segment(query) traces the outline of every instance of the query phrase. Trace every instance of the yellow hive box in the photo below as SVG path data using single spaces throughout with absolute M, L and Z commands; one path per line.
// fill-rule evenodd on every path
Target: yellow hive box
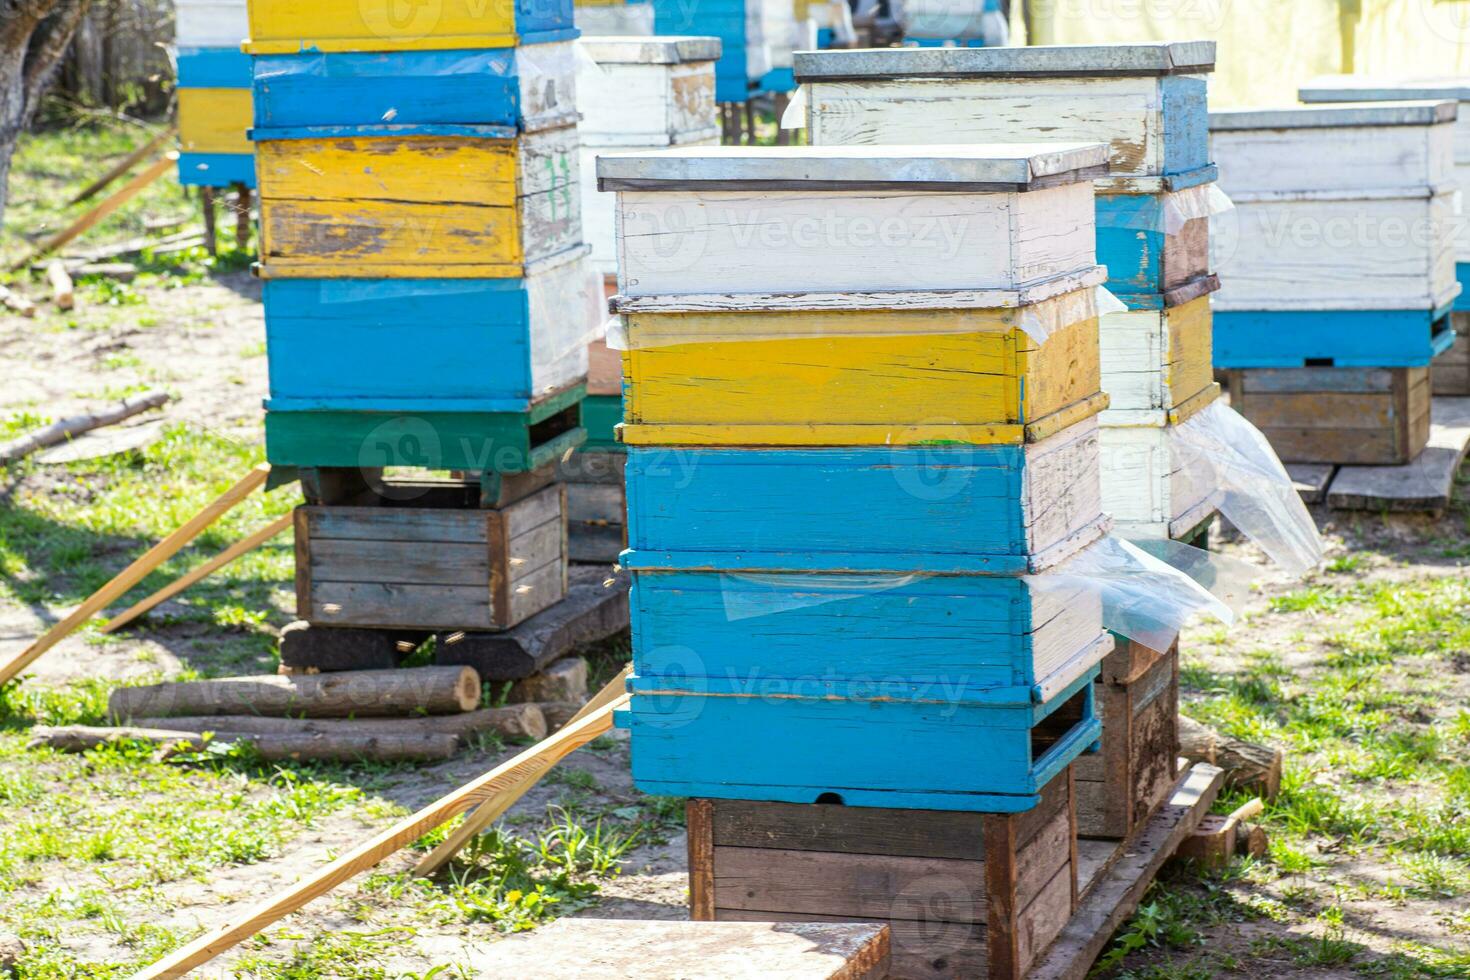
M 566 30 L 572 27 L 571 3 L 536 2 L 525 6 L 505 0 L 250 0 L 250 38 L 244 49 L 253 55 L 310 52 L 445 50 L 508 47 L 521 43 L 567 39 Z
M 353 137 L 264 141 L 256 144 L 263 244 L 262 276 L 278 278 L 501 278 L 522 276 L 525 265 L 580 244 L 581 228 L 575 127 L 504 139 L 429 136 Z
M 252 124 L 252 92 L 247 89 L 181 88 L 178 92 L 178 118 L 181 150 L 186 153 L 205 154 L 252 154 L 255 148 L 247 134 Z
M 1101 394 L 1097 317 L 1070 321 L 1039 344 L 1017 326 L 1017 310 L 918 310 L 914 311 L 840 312 L 629 314 L 627 322 L 631 350 L 624 352 L 625 418 L 622 441 L 634 445 L 892 445 L 928 443 L 1017 444 L 1039 440 L 1101 412 L 1108 400 Z M 698 341 L 697 337 L 734 337 L 759 332 L 763 339 Z M 1074 301 L 1067 295 L 1037 306 Z

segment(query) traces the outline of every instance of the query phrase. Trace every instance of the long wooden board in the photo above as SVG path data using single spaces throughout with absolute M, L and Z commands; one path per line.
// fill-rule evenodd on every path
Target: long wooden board
M 1091 881 L 1085 884 L 1083 901 L 1067 926 L 1030 973 L 1029 980 L 1083 980 L 1117 928 L 1136 910 L 1143 896 L 1166 861 L 1191 834 L 1210 809 L 1224 782 L 1223 769 L 1198 763 L 1179 782 L 1169 802 L 1141 830 L 1118 846 L 1111 861 L 1105 862 Z
M 1428 446 L 1411 462 L 1400 466 L 1342 466 L 1326 492 L 1327 504 L 1334 509 L 1400 512 L 1426 512 L 1442 516 L 1453 499 L 1456 477 L 1470 447 L 1470 398 L 1433 398 Z

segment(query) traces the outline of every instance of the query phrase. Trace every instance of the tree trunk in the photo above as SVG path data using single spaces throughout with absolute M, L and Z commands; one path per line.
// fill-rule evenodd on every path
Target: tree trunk
M 8 197 L 8 182 L 12 157 L 21 134 L 30 124 L 82 19 L 91 5 L 91 0 L 0 0 L 0 220 L 2 224 Z
M 1181 714 L 1179 721 L 1181 753 L 1192 762 L 1204 762 L 1226 769 L 1226 784 L 1258 794 L 1268 801 L 1274 801 L 1280 792 L 1284 754 L 1280 749 L 1258 745 L 1227 737 Z
M 222 734 L 317 734 L 340 735 L 407 734 L 448 734 L 467 739 L 479 734 L 495 734 L 510 738 L 528 738 L 538 742 L 548 734 L 548 724 L 540 706 L 528 703 L 455 714 L 409 718 L 320 719 L 268 717 L 253 715 L 192 716 L 170 717 L 135 717 L 132 724 L 151 729 L 190 732 L 210 731 Z
M 308 733 L 262 734 L 221 733 L 213 740 L 221 743 L 250 742 L 266 761 L 438 761 L 451 758 L 459 745 L 455 735 L 425 732 L 403 733 L 338 734 Z M 160 747 L 166 756 L 205 749 L 209 744 L 201 732 L 181 732 L 143 728 L 114 728 L 79 726 L 33 728 L 29 748 L 47 747 L 66 752 L 82 752 L 121 740 L 145 742 Z

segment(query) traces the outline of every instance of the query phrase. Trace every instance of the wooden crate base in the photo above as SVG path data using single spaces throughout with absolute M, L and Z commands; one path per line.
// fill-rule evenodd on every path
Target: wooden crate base
M 1084 837 L 1122 839 L 1149 817 L 1167 796 L 1175 780 L 1178 754 L 1178 647 L 1162 653 L 1119 637 L 1118 646 L 1104 661 L 1103 673 L 1095 684 L 1095 700 L 1103 723 L 1102 752 L 1080 757 L 1073 766 L 1077 784 L 1079 833 Z
M 1264 433 L 1284 463 L 1395 465 L 1407 463 L 1419 455 L 1429 439 L 1431 402 L 1428 368 L 1354 368 L 1310 367 L 1278 369 L 1233 370 L 1230 385 L 1233 406 Z
M 695 799 L 688 806 L 691 916 L 702 921 L 875 921 L 891 926 L 892 978 L 1019 978 L 1069 919 L 1078 893 L 1075 815 L 1070 774 L 1064 771 L 1045 788 L 1040 805 L 1019 815 Z
M 387 475 L 382 468 L 311 467 L 299 469 L 303 495 L 310 506 L 385 507 L 412 503 L 428 506 L 493 509 L 509 506 L 557 482 L 558 474 L 553 463 L 546 463 L 533 471 L 505 474 L 490 472 L 474 474 L 453 470 L 447 477 L 411 478 Z
M 1470 313 L 1453 313 L 1452 318 L 1453 326 L 1458 336 L 1450 348 L 1433 361 L 1431 368 L 1432 395 L 1437 396 L 1470 396 Z
M 577 646 L 612 637 L 628 627 L 627 580 L 612 575 L 608 567 L 577 566 L 571 569 L 567 598 L 509 631 L 494 633 L 463 631 L 436 634 L 436 663 L 443 665 L 469 665 L 475 667 L 485 681 L 516 681 L 537 674 L 550 664 L 572 652 Z M 335 671 L 394 668 L 431 634 L 426 631 L 340 628 L 299 622 L 287 627 L 281 642 L 281 664 L 299 670 Z
M 678 978 L 682 980 L 728 980 L 733 977 L 770 977 L 785 980 L 882 980 L 889 976 L 889 931 L 879 925 L 860 923 L 753 924 L 673 921 L 640 921 L 566 918 L 495 944 L 485 953 L 473 954 L 468 962 L 472 975 L 487 977 L 534 977 L 538 980 L 584 980 L 588 978 Z
M 1176 782 L 1168 802 L 1145 824 L 1123 841 L 1079 841 L 1078 849 L 1080 904 L 1060 934 L 1033 967 L 1027 980 L 1084 980 L 1119 926 L 1132 915 L 1162 867 L 1206 816 L 1223 786 L 1224 771 L 1213 766 L 1196 764 Z

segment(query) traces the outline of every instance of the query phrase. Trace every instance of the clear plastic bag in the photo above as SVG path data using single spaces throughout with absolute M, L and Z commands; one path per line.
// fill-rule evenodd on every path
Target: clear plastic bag
M 1080 591 L 1101 596 L 1104 627 L 1154 650 L 1168 650 L 1189 618 L 1196 613 L 1212 616 L 1226 624 L 1234 623 L 1235 614 L 1230 607 L 1187 574 L 1121 538 L 1111 536 L 1096 543 L 1057 568 L 1024 579 L 1032 590 L 1066 599 Z
M 1098 223 L 1102 227 L 1164 233 L 1168 236 L 1178 235 L 1190 221 L 1218 216 L 1235 210 L 1234 203 L 1217 184 L 1211 183 L 1161 194 L 1160 206 L 1155 206 L 1156 195 L 1120 194 L 1099 198 L 1109 202 L 1109 206 L 1099 209 Z
M 1263 549 L 1278 566 L 1300 578 L 1321 564 L 1324 548 L 1317 527 L 1280 460 L 1262 433 L 1232 408 L 1218 401 L 1171 430 L 1171 446 L 1175 467 L 1190 471 L 1190 479 L 1207 482 L 1218 488 L 1219 511 L 1228 521 Z

